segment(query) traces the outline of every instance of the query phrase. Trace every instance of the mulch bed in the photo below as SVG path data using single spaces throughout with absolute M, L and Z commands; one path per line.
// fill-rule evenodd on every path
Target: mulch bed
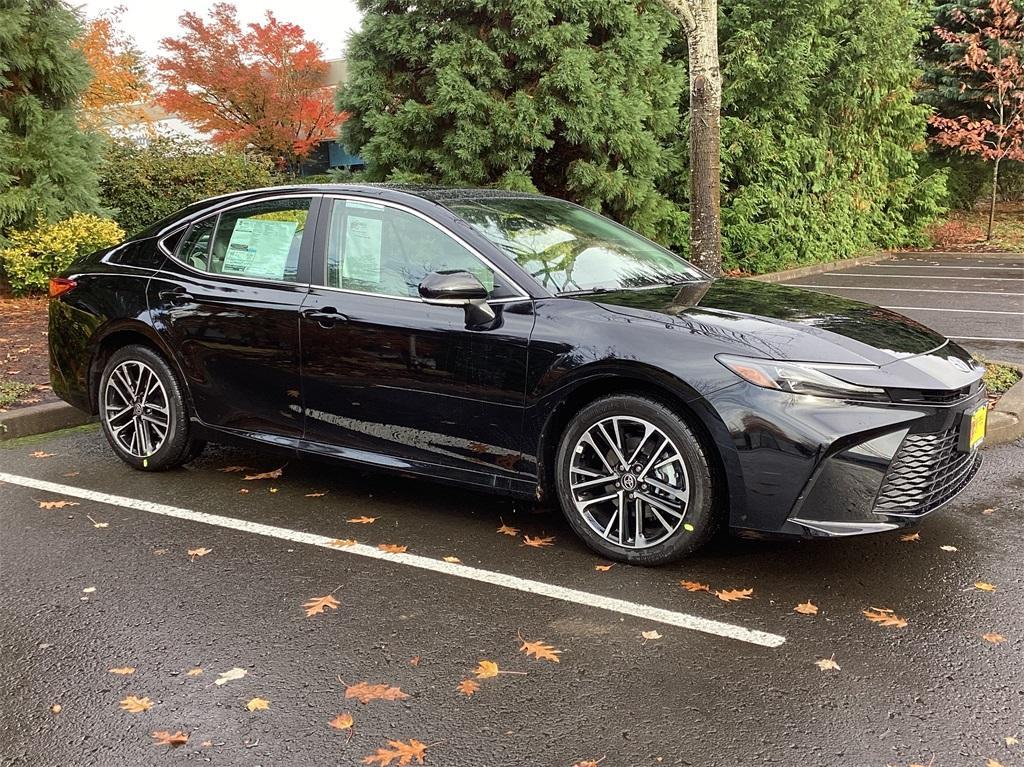
M 57 400 L 49 385 L 47 334 L 47 299 L 40 297 L 18 298 L 0 297 L 0 379 L 24 383 L 33 387 L 31 391 L 21 396 L 15 403 L 0 411 Z

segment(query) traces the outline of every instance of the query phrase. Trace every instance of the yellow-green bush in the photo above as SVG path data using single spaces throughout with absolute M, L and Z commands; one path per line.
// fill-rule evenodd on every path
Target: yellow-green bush
M 0 265 L 13 291 L 17 294 L 46 290 L 49 277 L 59 273 L 78 257 L 115 244 L 124 239 L 125 233 L 115 221 L 88 214 L 77 213 L 59 222 L 51 224 L 42 221 L 33 229 L 9 232 L 6 236 L 8 246 L 0 250 Z

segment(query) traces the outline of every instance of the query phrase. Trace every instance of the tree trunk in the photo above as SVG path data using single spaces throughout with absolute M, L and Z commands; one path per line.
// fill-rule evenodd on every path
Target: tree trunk
M 666 5 L 681 21 L 687 36 L 689 57 L 690 125 L 690 260 L 714 276 L 721 275 L 720 178 L 720 120 L 722 83 L 718 51 L 717 0 L 665 0 Z
M 1000 160 L 996 159 L 994 164 L 989 214 L 986 241 L 991 241 L 993 236 L 995 211 L 996 207 L 998 187 L 999 170 Z

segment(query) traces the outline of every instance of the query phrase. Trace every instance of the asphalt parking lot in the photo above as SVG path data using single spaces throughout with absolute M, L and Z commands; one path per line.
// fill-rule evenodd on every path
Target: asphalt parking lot
M 784 283 L 867 302 L 890 308 L 933 328 L 986 359 L 1024 363 L 1024 254 L 945 254 L 909 253 L 896 255 L 883 261 L 789 280 Z
M 213 448 L 185 469 L 154 475 L 136 473 L 115 460 L 98 429 L 90 427 L 0 446 L 0 690 L 0 765 L 146 765 L 179 762 L 231 765 L 356 765 L 393 741 L 425 745 L 425 765 L 520 767 L 702 765 L 1024 765 L 1024 620 L 1020 520 L 1024 505 L 1024 444 L 990 448 L 980 477 L 961 498 L 922 524 L 917 541 L 896 534 L 823 542 L 753 542 L 724 538 L 683 565 L 649 570 L 604 564 L 577 542 L 555 511 L 446 487 L 236 449 Z M 360 682 L 397 687 L 406 697 L 362 703 L 345 693 Z M 522 641 L 542 641 L 557 651 L 558 663 L 522 653 Z M 908 625 L 892 628 L 867 620 L 864 610 L 891 610 Z M 338 604 L 307 617 L 303 604 L 330 594 Z M 712 592 L 752 588 L 751 599 L 725 603 Z M 156 745 L 152 732 L 188 735 L 183 746 Z M 502 673 L 478 680 L 472 674 L 482 659 L 495 662 Z M 244 476 L 284 467 L 279 478 L 246 481 Z M 119 708 L 131 696 L 144 700 L 138 714 Z M 523 536 L 552 539 L 550 547 L 526 547 Z M 456 689 L 467 678 L 480 685 L 470 698 Z M 407 554 L 384 553 L 380 544 L 408 546 Z M 815 616 L 793 611 L 807 601 L 819 609 Z M 689 592 L 678 584 L 685 580 L 710 589 Z M 822 671 L 815 662 L 828 660 L 840 668 Z

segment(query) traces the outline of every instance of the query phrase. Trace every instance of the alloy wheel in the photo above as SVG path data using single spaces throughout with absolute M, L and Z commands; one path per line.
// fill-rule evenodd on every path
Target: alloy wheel
M 690 499 L 690 484 L 685 462 L 679 449 L 662 430 L 644 419 L 630 416 L 612 416 L 599 421 L 584 432 L 574 447 L 569 469 L 569 486 L 575 508 L 592 530 L 612 545 L 633 549 L 646 549 L 657 545 L 671 536 L 683 525 Z
M 103 417 L 113 439 L 124 451 L 135 457 L 145 458 L 154 454 L 162 447 L 170 429 L 171 416 L 167 393 L 155 371 L 146 363 L 136 360 L 126 360 L 112 370 L 105 383 Z

